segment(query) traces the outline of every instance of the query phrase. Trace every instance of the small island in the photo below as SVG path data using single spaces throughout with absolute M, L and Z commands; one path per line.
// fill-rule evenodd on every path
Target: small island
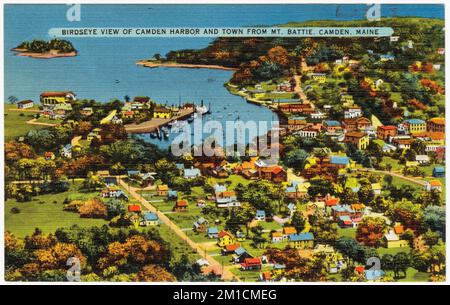
M 61 57 L 71 57 L 77 55 L 77 50 L 73 47 L 72 43 L 66 40 L 53 39 L 49 41 L 39 40 L 27 41 L 23 42 L 16 47 L 10 51 L 17 53 L 14 55 L 21 56 L 25 56 L 34 58 L 47 59 Z

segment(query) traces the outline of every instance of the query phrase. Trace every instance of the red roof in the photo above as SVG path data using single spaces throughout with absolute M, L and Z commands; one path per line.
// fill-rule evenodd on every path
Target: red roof
M 363 266 L 356 266 L 355 269 L 355 271 L 361 274 L 364 273 L 365 267 Z
M 69 94 L 74 94 L 71 92 L 42 92 L 40 96 L 44 97 L 53 96 L 57 96 L 64 97 Z
M 403 225 L 399 225 L 394 227 L 394 232 L 397 234 L 402 234 L 404 233 L 404 229 Z
M 137 204 L 132 204 L 134 205 L 128 205 L 128 211 L 131 212 L 140 212 L 141 210 L 141 206 Z
M 234 251 L 240 247 L 240 244 L 236 243 L 237 244 L 228 245 L 225 247 L 226 251 Z
M 325 204 L 328 206 L 334 206 L 338 204 L 339 202 L 339 198 L 335 198 L 333 197 L 327 200 L 325 200 Z
M 219 232 L 218 237 L 221 238 L 225 236 L 231 236 L 231 233 L 228 232 L 224 230 L 223 230 Z
M 272 169 L 272 173 L 277 174 L 278 174 L 283 171 L 283 168 L 279 166 L 277 166 Z
M 180 207 L 187 206 L 188 206 L 188 204 L 187 200 L 183 200 L 185 199 L 177 201 L 176 206 Z
M 389 126 L 379 126 L 378 128 L 385 130 L 396 130 L 397 128 L 398 127 L 391 125 L 387 125 Z
M 261 265 L 261 261 L 260 258 L 246 258 L 244 261 L 244 263 L 240 264 L 244 267 L 254 266 L 258 266 Z

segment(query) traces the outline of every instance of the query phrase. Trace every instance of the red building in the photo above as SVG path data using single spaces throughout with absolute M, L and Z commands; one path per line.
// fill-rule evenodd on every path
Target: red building
M 397 134 L 397 127 L 392 125 L 387 125 L 389 126 L 379 126 L 377 129 L 377 137 L 380 139 L 386 140 L 387 139 L 390 137 L 396 136 Z

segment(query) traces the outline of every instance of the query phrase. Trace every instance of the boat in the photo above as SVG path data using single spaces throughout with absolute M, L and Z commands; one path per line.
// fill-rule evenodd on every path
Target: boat
M 204 114 L 208 113 L 209 111 L 208 107 L 204 106 L 203 101 L 202 99 L 201 101 L 201 105 L 196 107 L 196 112 L 203 115 Z
M 154 132 L 150 133 L 150 135 L 151 138 L 156 138 L 157 136 L 158 135 Z

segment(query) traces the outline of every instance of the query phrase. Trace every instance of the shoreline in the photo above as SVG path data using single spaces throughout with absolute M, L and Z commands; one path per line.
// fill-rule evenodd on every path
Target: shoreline
M 217 65 L 194 64 L 188 64 L 172 62 L 154 62 L 141 60 L 136 63 L 138 65 L 149 68 L 165 67 L 178 68 L 202 69 L 213 69 L 231 71 L 236 71 L 237 69 L 238 68 L 234 68 Z
M 73 57 L 78 55 L 76 51 L 71 52 L 67 53 L 50 53 L 52 52 L 43 53 L 29 52 L 25 49 L 18 49 L 14 48 L 16 49 L 11 49 L 15 56 L 30 57 L 32 58 L 43 59 L 59 58 L 64 57 Z

